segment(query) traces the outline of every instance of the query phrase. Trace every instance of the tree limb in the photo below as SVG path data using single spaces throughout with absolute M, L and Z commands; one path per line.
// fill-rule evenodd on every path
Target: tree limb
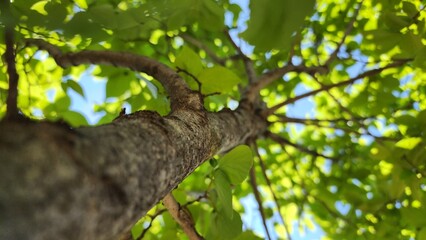
M 224 65 L 225 63 L 225 59 L 223 59 L 217 56 L 215 52 L 213 51 L 207 46 L 206 45 L 190 35 L 186 33 L 182 33 L 178 35 L 180 37 L 185 41 L 196 47 L 205 51 L 209 57 L 213 59 L 213 60 L 221 65 Z
M 306 153 L 313 156 L 314 157 L 323 157 L 323 158 L 331 160 L 335 162 L 339 160 L 333 157 L 325 155 L 309 149 L 304 146 L 294 143 L 291 142 L 283 137 L 269 131 L 266 134 L 266 136 L 270 138 L 274 141 L 282 145 L 287 145 L 291 146 L 295 148 L 301 152 Z
M 195 224 L 190 213 L 182 208 L 181 207 L 172 194 L 173 193 L 168 193 L 163 199 L 163 203 L 175 221 L 181 226 L 183 230 L 190 240 L 202 240 L 203 238 L 198 233 L 195 228 Z
M 338 44 L 334 51 L 331 53 L 329 57 L 324 64 L 324 66 L 330 67 L 329 66 L 333 60 L 334 61 L 337 57 L 338 52 L 339 52 L 341 47 L 344 43 L 347 37 L 353 29 L 354 25 L 355 22 L 358 16 L 360 10 L 362 6 L 363 0 L 358 4 L 358 5 L 353 16 L 351 20 L 348 24 L 345 31 L 343 36 L 341 40 Z
M 107 51 L 92 51 L 88 50 L 72 53 L 63 53 L 61 49 L 41 39 L 27 39 L 25 44 L 37 46 L 40 49 L 45 50 L 53 57 L 58 65 L 64 68 L 84 64 L 103 64 L 129 68 L 130 69 L 136 71 L 143 72 L 156 78 L 164 87 L 170 98 L 172 111 L 183 109 L 204 110 L 203 106 L 202 99 L 197 92 L 190 90 L 184 80 L 174 70 L 159 62 L 144 56 L 141 56 L 130 53 Z
M 360 79 L 367 77 L 373 76 L 380 73 L 384 70 L 394 67 L 401 66 L 407 62 L 407 60 L 402 60 L 400 61 L 396 61 L 383 67 L 375 69 L 370 70 L 360 74 L 357 76 L 341 82 L 333 84 L 325 85 L 324 85 L 318 89 L 290 98 L 281 103 L 278 104 L 264 111 L 263 114 L 268 115 L 272 114 L 277 110 L 286 105 L 291 104 L 299 100 L 316 94 L 323 91 L 327 91 L 333 88 L 349 85 Z
M 252 60 L 242 52 L 241 48 L 236 44 L 229 33 L 229 30 L 225 30 L 225 34 L 228 40 L 234 48 L 238 53 L 238 55 L 242 58 L 247 76 L 248 78 L 248 82 L 250 83 L 254 83 L 256 80 L 257 82 L 257 77 L 253 64 Z
M 319 73 L 324 73 L 327 69 L 322 66 L 315 66 L 309 67 L 302 65 L 293 65 L 289 64 L 291 65 L 286 65 L 282 67 L 265 73 L 260 76 L 259 80 L 254 83 L 250 85 L 245 94 L 245 98 L 252 103 L 256 99 L 258 95 L 260 90 L 275 81 L 282 77 L 286 74 L 290 72 L 294 72 L 298 73 L 305 72 L 310 74 Z
M 288 240 L 292 240 L 290 232 L 288 226 L 287 222 L 285 221 L 283 216 L 281 213 L 281 207 L 276 196 L 275 191 L 273 191 L 272 186 L 272 184 L 269 178 L 266 173 L 266 168 L 262 158 L 259 153 L 257 144 L 254 141 L 255 151 L 257 156 L 259 160 L 259 164 L 261 168 L 262 174 L 269 188 L 270 192 L 273 197 L 275 205 L 276 205 L 277 211 L 283 224 L 284 228 L 286 232 L 287 238 Z
M 271 240 L 270 234 L 266 223 L 266 217 L 264 211 L 262 202 L 261 195 L 258 189 L 257 190 L 258 185 L 256 179 L 256 175 L 254 170 L 254 166 L 250 169 L 249 178 L 250 184 L 253 190 L 253 193 L 255 197 L 255 199 L 258 205 L 258 210 L 261 216 L 262 223 L 264 227 L 266 235 L 267 235 L 267 239 Z

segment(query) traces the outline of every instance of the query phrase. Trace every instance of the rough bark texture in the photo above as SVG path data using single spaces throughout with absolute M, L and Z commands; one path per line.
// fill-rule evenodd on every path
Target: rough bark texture
M 0 122 L 0 239 L 117 239 L 137 220 L 203 162 L 218 153 L 226 151 L 237 145 L 245 142 L 247 138 L 257 136 L 265 130 L 266 121 L 257 117 L 253 109 L 241 107 L 235 111 L 226 110 L 218 113 L 190 110 L 178 110 L 166 117 L 161 117 L 157 113 L 146 111 L 122 116 L 110 124 L 100 126 L 75 129 L 51 123 L 17 122 Z

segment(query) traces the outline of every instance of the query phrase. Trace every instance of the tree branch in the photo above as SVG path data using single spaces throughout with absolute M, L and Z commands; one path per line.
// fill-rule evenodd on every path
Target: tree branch
M 271 240 L 270 234 L 266 223 L 266 219 L 263 207 L 262 202 L 261 196 L 258 189 L 257 190 L 258 185 L 256 179 L 256 175 L 254 170 L 254 166 L 250 169 L 249 178 L 250 184 L 253 190 L 253 193 L 255 197 L 256 201 L 258 205 L 258 209 L 261 216 L 262 222 L 263 225 L 267 236 L 267 239 Z
M 181 226 L 183 230 L 190 240 L 199 240 L 203 239 L 197 232 L 195 228 L 195 224 L 189 212 L 182 208 L 173 196 L 172 193 L 169 193 L 164 197 L 163 202 L 164 206 L 165 206 L 175 221 Z
M 139 236 L 138 236 L 134 239 L 131 231 L 126 232 L 120 239 L 121 240 L 139 240 L 143 239 L 144 236 L 152 226 L 153 221 L 168 209 L 164 208 L 159 210 L 152 215 L 148 215 L 148 214 L 145 216 L 150 218 L 150 222 L 149 222 L 148 226 L 145 227 Z
M 344 35 L 341 40 L 338 44 L 335 50 L 331 53 L 329 57 L 323 65 L 328 67 L 331 63 L 333 61 L 337 58 L 337 55 L 340 50 L 340 49 L 347 37 L 353 29 L 355 21 L 356 21 L 357 17 L 362 6 L 363 0 L 358 4 L 358 5 L 351 20 L 348 24 L 344 33 Z
M 254 145 L 256 153 L 257 156 L 259 160 L 259 164 L 261 168 L 262 173 L 267 184 L 273 197 L 275 205 L 276 205 L 277 209 L 277 211 L 283 224 L 288 240 L 292 240 L 291 236 L 287 223 L 281 213 L 281 207 L 275 194 L 275 193 L 272 188 L 272 183 L 271 183 L 269 178 L 266 173 L 266 168 L 264 164 L 263 160 L 258 150 L 258 147 L 255 141 L 254 141 L 253 145 Z
M 375 69 L 370 70 L 358 75 L 358 76 L 348 79 L 348 80 L 333 84 L 328 85 L 324 85 L 320 88 L 288 99 L 287 100 L 272 107 L 264 111 L 263 115 L 269 115 L 273 113 L 277 110 L 286 105 L 291 104 L 299 100 L 316 94 L 323 91 L 327 91 L 333 88 L 344 86 L 354 83 L 357 80 L 367 77 L 373 76 L 380 73 L 384 70 L 394 67 L 400 66 L 407 62 L 409 60 L 402 60 L 400 61 L 396 61 L 381 68 Z
M 333 157 L 324 155 L 315 151 L 309 149 L 301 145 L 294 143 L 291 142 L 283 137 L 269 131 L 267 131 L 266 134 L 266 136 L 270 138 L 274 141 L 284 146 L 284 145 L 288 145 L 293 147 L 300 151 L 311 155 L 315 157 L 322 157 L 326 159 L 332 160 L 334 162 L 338 161 L 338 159 Z
M 248 77 L 248 81 L 249 83 L 253 83 L 257 81 L 257 75 L 254 68 L 252 60 L 242 52 L 241 48 L 236 44 L 230 35 L 228 30 L 225 30 L 225 34 L 227 38 L 232 45 L 238 53 L 238 55 L 242 58 L 247 76 Z
M 249 86 L 249 87 L 245 94 L 245 97 L 249 102 L 253 102 L 257 97 L 260 90 L 290 72 L 295 72 L 299 73 L 304 72 L 311 74 L 318 73 L 324 73 L 327 69 L 322 66 L 315 66 L 309 67 L 302 65 L 293 65 L 289 64 L 291 65 L 286 65 L 282 67 L 265 73 L 260 76 L 259 80 Z
M 364 120 L 371 119 L 371 117 L 358 117 L 351 119 L 342 118 L 330 119 L 310 119 L 296 118 L 290 117 L 280 114 L 274 114 L 274 116 L 276 116 L 282 120 L 282 122 L 288 122 L 305 124 L 316 123 L 326 122 L 327 123 L 331 123 L 346 122 L 359 120 L 360 121 Z
M 225 63 L 225 59 L 223 59 L 217 56 L 215 52 L 213 51 L 207 46 L 206 45 L 190 35 L 186 33 L 182 33 L 178 35 L 180 37 L 185 41 L 196 47 L 205 51 L 209 57 L 213 59 L 213 60 L 221 65 L 224 65 Z
M 10 0 L 5 0 L 0 2 L 0 4 L 5 22 L 5 43 L 6 47 L 5 54 L 5 63 L 7 66 L 7 71 L 9 78 L 9 84 L 7 100 L 6 99 L 7 108 L 5 118 L 5 120 L 17 120 L 19 117 L 19 112 L 17 104 L 18 91 L 17 88 L 18 84 L 19 76 L 16 70 L 15 62 L 14 35 L 15 21 L 13 17 L 10 12 Z
M 102 64 L 111 65 L 119 67 L 125 67 L 135 71 L 143 72 L 156 78 L 164 87 L 170 98 L 172 111 L 183 109 L 203 110 L 203 106 L 202 99 L 197 92 L 190 90 L 184 80 L 174 70 L 159 62 L 144 56 L 141 56 L 130 53 L 107 51 L 89 51 L 89 50 L 72 53 L 63 53 L 58 47 L 47 42 L 41 39 L 27 39 L 26 44 L 36 46 L 40 49 L 45 50 L 53 57 L 58 65 L 64 68 L 84 64 Z

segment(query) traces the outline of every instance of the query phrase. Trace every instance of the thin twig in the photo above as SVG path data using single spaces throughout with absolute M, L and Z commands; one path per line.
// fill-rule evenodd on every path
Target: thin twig
M 202 84 L 201 83 L 196 76 L 195 76 L 191 73 L 184 69 L 178 67 L 177 70 L 178 74 L 180 72 L 182 72 L 189 76 L 197 83 L 198 87 L 198 91 L 201 91 L 201 88 Z
M 179 204 L 170 192 L 163 199 L 163 203 L 175 221 L 181 226 L 183 230 L 190 240 L 199 240 L 204 239 L 198 233 L 195 228 L 195 224 L 189 211 L 187 211 L 179 205 Z
M 339 100 L 335 97 L 334 96 L 330 91 L 326 91 L 326 92 L 336 103 L 343 112 L 345 112 L 353 117 L 356 117 L 355 114 L 346 107 L 341 104 Z M 312 77 L 321 87 L 325 85 L 314 75 L 312 75 Z
M 241 48 L 236 44 L 232 38 L 229 33 L 229 30 L 225 30 L 224 32 L 227 38 L 231 44 L 235 49 L 238 53 L 238 55 L 242 58 L 247 76 L 248 77 L 248 81 L 249 83 L 253 83 L 257 81 L 257 75 L 254 68 L 252 60 L 242 52 Z
M 295 148 L 301 152 L 303 152 L 313 156 L 314 157 L 322 157 L 326 159 L 332 160 L 333 162 L 337 162 L 338 160 L 339 159 L 329 156 L 327 156 L 325 155 L 309 149 L 304 146 L 294 143 L 291 142 L 283 137 L 269 131 L 267 131 L 265 135 L 281 145 L 287 145 L 291 146 Z
M 325 73 L 327 69 L 322 66 L 314 66 L 308 67 L 304 65 L 285 65 L 283 67 L 269 71 L 261 75 L 258 81 L 250 85 L 245 94 L 245 98 L 252 103 L 256 99 L 260 90 L 283 76 L 288 73 L 293 72 L 299 73 L 303 72 L 311 74 L 320 73 Z
M 5 54 L 5 60 L 7 67 L 7 71 L 9 78 L 9 84 L 8 95 L 6 101 L 7 106 L 5 118 L 7 120 L 15 120 L 19 119 L 19 112 L 17 104 L 18 91 L 17 89 L 19 78 L 19 76 L 16 69 L 15 60 L 14 35 L 15 21 L 10 11 L 10 0 L 3 0 L 0 4 L 5 22 L 5 43 L 6 47 Z
M 265 116 L 273 114 L 274 112 L 282 107 L 295 102 L 299 100 L 316 94 L 323 91 L 327 91 L 333 88 L 349 85 L 360 79 L 367 77 L 373 76 L 380 73 L 384 70 L 394 67 L 400 66 L 407 62 L 407 60 L 404 60 L 400 61 L 396 61 L 381 68 L 375 69 L 370 70 L 358 75 L 358 76 L 348 79 L 348 80 L 333 84 L 328 85 L 324 85 L 318 89 L 290 98 L 281 103 L 278 104 L 264 111 L 263 113 Z
M 293 65 L 293 57 L 295 56 L 296 52 L 296 46 L 300 45 L 301 39 L 302 41 L 301 33 L 299 32 L 297 32 L 293 40 L 292 45 L 289 52 L 288 61 L 289 65 Z
M 149 217 L 151 219 L 148 226 L 144 228 L 144 229 L 140 235 L 136 237 L 136 239 L 134 240 L 141 240 L 151 227 L 152 226 L 152 222 L 160 215 L 166 211 L 168 209 L 160 209 L 152 215 L 147 214 L 145 217 Z M 123 235 L 120 239 L 121 240 L 132 240 L 134 239 L 132 235 L 131 231 L 129 231 Z
M 344 43 L 347 37 L 353 29 L 354 25 L 359 13 L 362 6 L 363 0 L 358 4 L 358 5 L 351 20 L 348 24 L 345 31 L 343 36 L 341 40 L 338 44 L 334 51 L 330 54 L 330 56 L 326 61 L 323 65 L 328 67 L 331 63 L 333 61 L 337 58 L 337 55 L 340 50 L 341 47 Z
M 270 234 L 266 223 L 266 219 L 263 207 L 262 202 L 261 196 L 258 189 L 257 190 L 258 185 L 256 179 L 256 175 L 254 170 L 254 166 L 250 169 L 249 180 L 250 184 L 253 190 L 253 193 L 255 197 L 256 201 L 258 205 L 258 209 L 261 216 L 262 222 L 263 225 L 267 236 L 267 239 L 271 240 Z
M 394 141 L 398 141 L 401 139 L 382 136 L 377 136 L 368 131 L 367 126 L 357 123 L 358 124 L 360 129 L 365 131 L 365 133 L 360 132 L 354 129 L 337 126 L 336 125 L 330 126 L 324 125 L 319 121 L 311 121 L 307 118 L 304 122 L 303 119 L 293 118 L 285 118 L 284 119 L 275 122 L 290 123 L 297 123 L 305 125 L 310 125 L 315 126 L 319 128 L 327 128 L 331 129 L 340 130 L 346 133 L 350 134 L 350 133 L 354 134 L 358 136 L 363 136 L 363 135 L 372 137 L 378 140 Z M 336 123 L 330 122 L 328 122 L 334 124 Z M 349 120 L 347 121 L 351 121 L 353 120 Z M 317 119 L 312 119 L 315 120 Z
M 209 57 L 213 59 L 213 60 L 221 65 L 224 65 L 226 60 L 219 57 L 218 57 L 214 51 L 203 43 L 201 42 L 197 39 L 186 33 L 182 33 L 178 35 L 180 37 L 185 41 L 196 47 L 205 51 Z
M 322 123 L 320 122 L 329 123 L 347 122 L 352 121 L 361 121 L 365 120 L 372 119 L 372 117 L 357 117 L 350 119 L 343 118 L 327 119 L 311 119 L 295 118 L 286 116 L 282 114 L 274 114 L 274 116 L 276 116 L 282 120 L 282 122 L 289 122 L 305 124 L 314 123 Z
M 285 229 L 288 240 L 292 240 L 288 225 L 287 226 L 287 222 L 284 219 L 283 215 L 281 213 L 281 207 L 275 194 L 275 192 L 272 188 L 272 184 L 269 178 L 266 173 L 266 168 L 262 158 L 258 150 L 258 147 L 255 141 L 254 142 L 253 144 L 256 152 L 256 154 L 259 160 L 259 164 L 261 168 L 262 173 L 267 184 L 273 197 L 275 205 L 276 205 L 277 211 Z

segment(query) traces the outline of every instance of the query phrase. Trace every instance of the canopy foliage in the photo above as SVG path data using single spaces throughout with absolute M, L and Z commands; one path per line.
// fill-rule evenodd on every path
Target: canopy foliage
M 2 9 L 0 54 L 5 52 L 5 26 L 15 24 L 16 66 L 19 75 L 18 106 L 22 114 L 34 119 L 63 120 L 75 127 L 107 123 L 117 117 L 124 106 L 129 113 L 139 110 L 152 110 L 166 116 L 170 110 L 168 96 L 160 83 L 148 75 L 110 66 L 90 65 L 62 68 L 46 52 L 27 45 L 25 39 L 38 38 L 57 46 L 66 53 L 87 50 L 125 51 L 152 58 L 178 71 L 192 89 L 200 91 L 204 97 L 204 106 L 209 111 L 215 112 L 227 107 L 234 109 L 243 98 L 257 102 L 269 123 L 268 132 L 250 143 L 252 151 L 244 146 L 238 147 L 221 158 L 211 159 L 190 175 L 173 193 L 178 202 L 191 213 L 199 233 L 207 239 L 258 239 L 267 233 L 273 238 L 285 239 L 316 227 L 323 229 L 326 239 L 426 239 L 426 140 L 426 7 L 421 1 L 375 0 L 368 1 L 352 0 L 286 0 L 240 1 L 218 0 L 76 0 L 72 1 L 14 0 L 10 6 L 10 15 Z M 132 234 L 135 239 L 177 239 L 186 236 L 159 203 L 133 227 Z M 92 99 L 97 90 L 82 83 L 92 78 L 102 90 L 102 102 L 90 103 L 99 118 L 88 118 L 75 104 L 76 99 Z M 257 227 L 254 233 L 249 219 L 241 218 L 244 213 L 255 211 L 255 207 L 242 206 L 241 200 L 249 196 L 257 202 L 263 219 L 269 222 L 267 231 Z M 9 88 L 6 67 L 2 65 L 0 73 L 0 115 L 6 115 L 6 100 Z

